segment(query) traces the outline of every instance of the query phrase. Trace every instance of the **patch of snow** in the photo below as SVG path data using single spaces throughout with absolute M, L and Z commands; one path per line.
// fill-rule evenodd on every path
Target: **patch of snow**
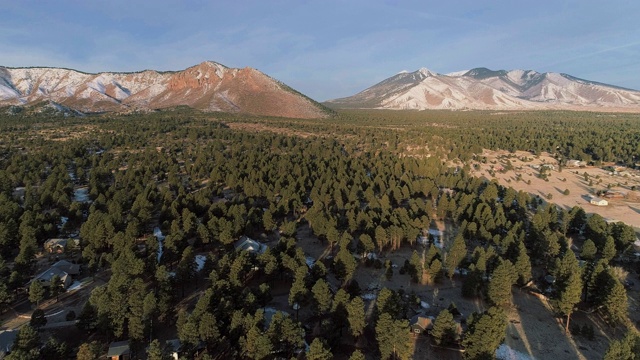
M 159 263 L 161 258 L 163 254 L 163 241 L 165 237 L 159 227 L 155 227 L 153 231 L 153 235 L 157 238 L 158 242 L 158 246 L 157 261 Z
M 421 308 L 425 309 L 429 309 L 430 307 L 430 306 L 427 302 L 423 301 L 420 302 Z
M 197 265 L 196 270 L 197 272 L 201 271 L 204 267 L 206 260 L 206 256 L 202 255 L 196 255 L 195 257 L 195 261 Z
M 453 77 L 457 77 L 462 76 L 468 72 L 470 70 L 461 70 L 463 71 L 458 71 L 445 74 L 447 76 Z
M 497 350 L 495 355 L 497 359 L 504 360 L 535 360 L 535 358 L 529 355 L 510 348 L 507 344 L 501 344 Z
M 75 280 L 67 289 L 67 291 L 71 291 L 78 290 L 86 286 L 90 279 L 86 279 L 86 281 L 81 281 Z
M 364 293 L 366 294 L 362 294 L 361 297 L 364 300 L 375 300 L 377 297 L 377 295 L 373 293 Z
M 68 217 L 61 216 L 60 223 L 58 226 L 58 228 L 59 230 L 63 228 L 64 226 L 68 221 Z
M 161 229 L 159 227 L 155 227 L 153 231 L 153 235 L 161 241 L 165 239 L 165 237 L 162 233 Z
M 74 190 L 74 193 L 73 200 L 80 203 L 86 203 L 90 201 L 87 187 L 82 187 Z
M 16 91 L 15 90 L 10 88 L 3 85 L 0 85 L 0 100 L 3 100 L 15 98 L 19 96 L 20 94 Z
M 44 316 L 46 317 L 52 317 L 60 314 L 64 312 L 66 310 L 60 310 L 60 311 L 47 315 Z
M 306 256 L 305 259 L 305 261 L 308 267 L 311 268 L 313 267 L 316 261 L 313 257 L 309 256 Z
M 419 72 L 426 77 L 433 76 L 439 75 L 435 72 L 432 72 L 432 71 L 424 67 L 419 69 Z

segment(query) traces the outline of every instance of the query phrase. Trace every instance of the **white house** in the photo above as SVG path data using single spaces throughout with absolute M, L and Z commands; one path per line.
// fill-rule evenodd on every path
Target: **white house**
M 606 206 L 608 205 L 608 201 L 607 200 L 596 197 L 592 197 L 590 201 L 591 204 L 598 206 Z

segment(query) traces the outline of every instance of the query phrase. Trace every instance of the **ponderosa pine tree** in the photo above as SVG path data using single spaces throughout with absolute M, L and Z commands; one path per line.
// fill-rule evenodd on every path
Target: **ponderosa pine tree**
M 310 345 L 309 351 L 306 355 L 306 360 L 329 360 L 333 359 L 333 355 L 330 350 L 324 342 L 319 338 L 315 338 Z
M 595 258 L 597 251 L 596 245 L 595 244 L 591 239 L 587 239 L 584 243 L 581 250 L 580 257 L 585 260 L 592 260 Z
M 570 317 L 574 310 L 576 304 L 577 304 L 581 301 L 583 285 L 582 280 L 582 273 L 574 254 L 572 251 L 568 250 L 563 258 L 563 263 L 567 264 L 564 270 L 566 272 L 557 279 L 559 295 L 557 301 L 557 307 L 561 313 L 567 316 L 565 331 L 568 332 L 569 330 Z
M 531 279 L 531 264 L 524 242 L 520 241 L 518 244 L 518 253 L 516 261 L 514 265 L 517 273 L 518 278 L 517 282 L 523 286 Z
M 430 334 L 434 337 L 434 340 L 437 345 L 444 343 L 450 343 L 456 340 L 457 323 L 454 320 L 453 316 L 447 309 L 443 309 L 439 314 L 435 320 L 433 327 Z
M 638 358 L 638 354 L 640 354 L 640 335 L 636 332 L 634 330 L 630 330 L 624 338 L 619 340 L 612 340 L 603 358 L 605 360 L 633 360 Z
M 493 359 L 496 350 L 505 338 L 507 325 L 506 315 L 503 310 L 497 307 L 493 307 L 481 314 L 472 314 L 467 322 L 468 328 L 463 341 L 466 350 L 464 354 L 464 359 Z
M 375 330 L 376 332 L 376 339 L 378 342 L 378 347 L 381 355 L 381 359 L 388 359 L 392 357 L 405 358 L 409 357 L 408 330 L 408 320 L 395 320 L 387 313 L 383 313 L 379 318 L 376 324 Z
M 352 335 L 356 338 L 363 334 L 366 325 L 365 320 L 364 303 L 361 297 L 355 296 L 349 303 L 347 307 L 348 315 L 349 328 Z
M 626 290 L 620 281 L 612 274 L 610 274 L 610 285 L 606 291 L 603 304 L 604 306 L 604 310 L 608 320 L 612 323 L 621 323 L 627 320 L 628 316 L 628 302 Z M 611 270 L 607 271 L 611 273 Z
M 449 250 L 445 259 L 444 265 L 447 271 L 448 276 L 451 280 L 453 276 L 457 267 L 467 254 L 467 250 L 464 238 L 462 234 L 458 234 L 454 240 L 453 244 Z
M 494 305 L 501 306 L 511 304 L 511 288 L 517 279 L 518 275 L 512 263 L 508 260 L 503 260 L 493 272 L 489 283 L 487 295 L 489 299 Z
M 314 285 L 311 290 L 313 296 L 315 308 L 318 314 L 324 314 L 328 312 L 331 307 L 332 295 L 330 291 L 329 287 L 325 280 L 319 278 Z

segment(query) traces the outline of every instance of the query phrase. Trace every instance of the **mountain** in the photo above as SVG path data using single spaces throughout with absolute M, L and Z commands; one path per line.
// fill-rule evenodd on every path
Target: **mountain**
M 423 68 L 414 72 L 401 72 L 353 96 L 326 101 L 325 105 L 336 108 L 414 109 L 418 110 L 433 109 L 475 109 L 498 110 L 554 109 L 612 111 L 640 111 L 640 91 L 628 89 L 581 79 L 565 74 L 548 72 L 542 73 L 530 70 L 500 70 L 496 71 L 485 68 L 479 68 L 447 74 L 440 74 Z
M 0 67 L 0 105 L 28 105 L 49 102 L 84 113 L 157 109 L 184 105 L 207 111 L 237 112 L 258 115 L 277 116 L 297 118 L 312 118 L 328 116 L 326 108 L 282 83 L 252 68 L 235 69 L 213 62 L 208 61 L 181 71 L 169 72 L 160 72 L 151 70 L 129 73 L 106 72 L 95 74 L 85 73 L 70 69 L 37 67 L 33 68 L 16 68 Z

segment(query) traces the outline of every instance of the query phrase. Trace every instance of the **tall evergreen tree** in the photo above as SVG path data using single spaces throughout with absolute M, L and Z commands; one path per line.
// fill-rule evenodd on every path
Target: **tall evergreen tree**
M 313 293 L 314 299 L 315 308 L 319 314 L 325 314 L 330 310 L 331 306 L 332 296 L 328 285 L 324 279 L 318 279 L 310 291 Z
M 331 352 L 324 342 L 320 338 L 315 338 L 310 345 L 309 351 L 306 356 L 306 360 L 330 360 L 334 357 Z
M 493 272 L 491 278 L 488 288 L 488 292 L 487 292 L 489 300 L 495 305 L 501 306 L 502 305 L 507 305 L 511 303 L 511 288 L 517 278 L 517 273 L 509 260 L 503 260 Z
M 434 338 L 435 343 L 439 345 L 442 343 L 450 343 L 454 341 L 456 337 L 457 324 L 454 320 L 453 316 L 447 309 L 443 309 L 439 314 L 435 320 L 431 333 Z
M 364 333 L 365 324 L 366 326 L 365 320 L 364 303 L 361 297 L 355 296 L 349 303 L 347 307 L 348 313 L 348 319 L 350 331 L 353 336 L 357 338 Z
M 454 274 L 456 269 L 467 254 L 467 250 L 464 238 L 462 234 L 458 234 L 454 240 L 452 245 L 447 254 L 447 256 L 445 259 L 444 265 L 447 270 L 448 277 L 451 279 Z
M 531 278 L 531 264 L 524 242 L 520 241 L 518 245 L 518 253 L 516 261 L 514 265 L 517 273 L 518 278 L 517 282 L 521 285 L 525 285 Z
M 381 355 L 381 359 L 388 359 L 393 357 L 404 358 L 408 357 L 409 346 L 408 341 L 408 320 L 395 320 L 387 313 L 383 313 L 378 319 L 375 330 L 379 349 Z
M 463 341 L 466 350 L 464 354 L 464 359 L 493 359 L 496 350 L 505 338 L 507 323 L 506 317 L 504 311 L 497 307 L 493 307 L 481 314 L 473 314 L 467 322 L 468 328 Z
M 573 252 L 569 250 L 564 257 L 569 259 L 565 261 L 569 264 L 567 270 L 566 268 L 567 273 L 557 280 L 559 287 L 559 295 L 557 301 L 557 306 L 561 313 L 567 316 L 567 320 L 565 329 L 568 333 L 571 314 L 573 313 L 576 304 L 580 302 L 582 294 L 583 285 L 582 280 L 582 274 L 577 261 Z
M 605 313 L 609 321 L 613 323 L 617 323 L 624 322 L 628 317 L 628 302 L 626 290 L 620 281 L 612 274 L 610 276 L 610 286 L 607 290 L 604 297 L 604 302 L 603 302 Z
M 43 300 L 44 299 L 45 289 L 42 284 L 37 280 L 35 280 L 31 282 L 29 289 L 29 300 L 33 303 L 35 303 L 37 307 L 39 303 L 39 302 Z

